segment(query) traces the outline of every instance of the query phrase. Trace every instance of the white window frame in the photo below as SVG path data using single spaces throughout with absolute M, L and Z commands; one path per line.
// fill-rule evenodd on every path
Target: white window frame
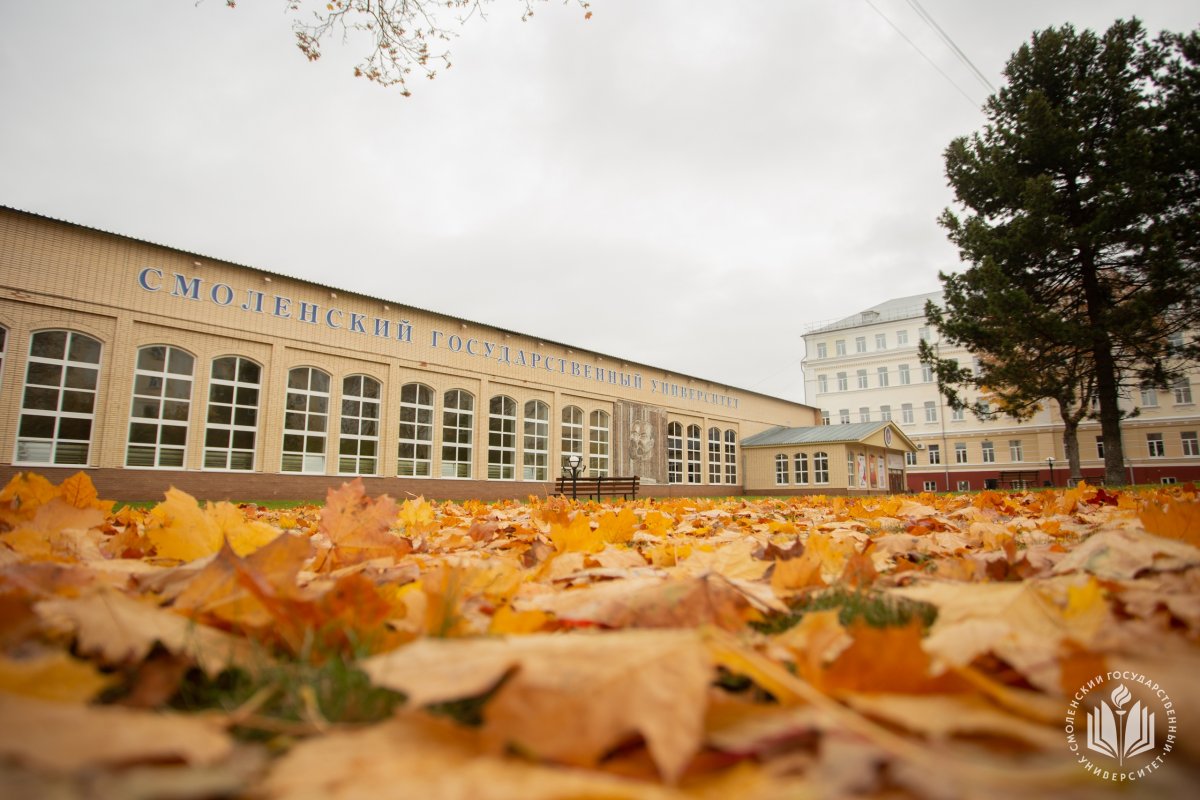
M 724 436 L 725 468 L 725 480 L 726 484 L 736 484 L 738 480 L 737 453 L 737 432 L 733 429 L 726 429 Z
M 775 455 L 775 479 L 776 485 L 789 485 L 789 459 L 787 455 L 783 453 L 779 453 Z
M 720 484 L 723 478 L 722 463 L 722 455 L 723 455 L 721 430 L 716 426 L 708 428 L 708 484 Z
M 489 400 L 488 421 L 487 479 L 508 481 L 516 479 L 516 442 L 517 406 L 515 399 L 502 394 L 492 396 Z
M 578 455 L 582 458 L 585 454 L 584 413 L 580 407 L 572 405 L 563 407 L 560 417 L 560 432 L 561 465 L 565 470 L 568 466 L 568 457 L 572 455 Z
M 593 476 L 600 477 L 605 477 L 609 475 L 611 460 L 611 416 L 608 412 L 600 410 L 593 410 L 589 416 L 589 468 Z
M 473 475 L 474 441 L 474 395 L 463 389 L 454 388 L 443 393 L 443 400 L 440 473 L 443 478 L 471 479 Z
M 130 415 L 127 432 L 125 467 L 135 469 L 184 469 L 187 462 L 187 446 L 196 360 L 194 354 L 173 345 L 155 344 L 141 347 L 136 351 Z M 149 359 L 159 359 L 153 351 L 161 351 L 161 365 L 147 363 Z
M 432 387 L 418 382 L 411 382 L 401 386 L 400 399 L 400 420 L 398 430 L 397 457 L 397 476 L 402 477 L 412 477 L 427 478 L 432 477 L 434 444 L 435 392 Z
M 528 400 L 524 405 L 522 456 L 522 478 L 527 481 L 546 481 L 549 477 L 549 460 L 550 408 L 543 400 Z
M 827 452 L 823 451 L 818 451 L 813 454 L 813 483 L 819 485 L 827 484 L 830 482 L 829 469 L 829 457 Z
M 807 485 L 809 481 L 808 455 L 804 453 L 796 453 L 793 460 L 795 475 L 795 483 L 798 485 Z
M 310 366 L 297 366 L 288 370 L 285 398 L 283 440 L 281 450 L 281 472 L 304 474 L 325 474 L 328 455 L 328 435 L 332 397 L 331 392 L 332 376 L 323 370 Z
M 1161 432 L 1146 433 L 1147 454 L 1149 458 L 1165 458 L 1165 443 Z
M 667 432 L 667 479 L 669 484 L 678 484 L 683 482 L 683 425 L 677 421 L 668 423 Z
M 344 377 L 342 382 L 341 413 L 339 421 L 338 475 L 377 475 L 379 471 L 380 418 L 382 408 L 382 383 L 369 375 L 356 373 Z
M 262 394 L 263 366 L 249 358 L 235 355 L 214 357 L 210 364 L 203 465 L 206 471 L 253 471 L 257 462 L 258 426 Z M 233 379 L 216 378 L 219 363 L 224 373 L 226 363 L 231 366 Z
M 702 461 L 701 450 L 702 428 L 696 424 L 692 424 L 686 427 L 686 482 L 690 484 L 700 484 L 702 480 Z
M 77 331 L 62 329 L 36 331 L 31 337 L 23 388 L 14 463 L 56 466 L 87 466 L 90 462 L 93 441 L 96 432 L 95 407 L 101 385 L 104 345 L 99 339 Z M 34 353 L 40 342 L 50 342 L 53 334 L 63 334 L 61 357 Z M 41 397 L 54 408 L 39 408 L 46 402 L 25 406 L 31 399 Z M 82 360 L 93 352 L 96 361 Z

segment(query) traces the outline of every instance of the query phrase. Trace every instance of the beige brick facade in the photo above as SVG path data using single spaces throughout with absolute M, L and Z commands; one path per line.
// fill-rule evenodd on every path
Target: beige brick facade
M 0 327 L 4 342 L 0 379 L 0 480 L 24 470 L 55 476 L 87 468 L 109 498 L 154 499 L 171 484 L 207 497 L 312 499 L 351 476 L 339 470 L 343 400 L 344 380 L 363 375 L 381 386 L 371 485 L 395 495 L 496 498 L 545 493 L 562 466 L 562 410 L 572 406 L 582 412 L 585 455 L 606 436 L 590 424 L 596 411 L 607 427 L 609 475 L 639 474 L 653 483 L 646 492 L 657 495 L 742 493 L 745 470 L 739 440 L 772 427 L 816 425 L 820 418 L 814 408 L 618 358 L 406 306 L 395 300 L 374 298 L 9 209 L 0 209 Z M 182 463 L 171 467 L 128 467 L 139 352 L 148 347 L 175 348 L 193 358 L 189 392 L 172 405 L 187 417 L 159 424 L 184 438 L 175 451 Z M 241 358 L 258 366 L 251 470 L 207 469 L 217 394 L 211 369 L 216 359 Z M 329 377 L 327 394 L 325 420 L 324 457 L 303 461 L 314 473 L 283 473 L 285 429 L 288 425 L 289 373 L 310 367 Z M 397 477 L 402 385 L 428 386 L 433 395 L 430 477 Z M 446 479 L 442 472 L 443 397 L 458 389 L 474 398 L 470 479 Z M 510 426 L 514 479 L 489 481 L 489 402 L 500 395 L 515 401 L 516 419 Z M 30 354 L 36 336 L 51 331 L 72 331 L 100 344 L 95 363 L 40 362 Z M 667 425 L 701 432 L 699 482 L 667 483 Z M 525 408 L 531 400 L 549 406 L 545 466 L 535 480 L 525 480 Z M 90 426 L 80 450 L 61 446 L 63 419 L 79 411 L 72 431 Z M 59 389 L 39 388 L 48 375 L 65 376 Z M 713 432 L 720 437 L 720 464 L 711 462 Z

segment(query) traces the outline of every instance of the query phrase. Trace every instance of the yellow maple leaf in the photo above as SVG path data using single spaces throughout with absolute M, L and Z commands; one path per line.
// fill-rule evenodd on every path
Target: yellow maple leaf
M 556 522 L 552 523 L 549 536 L 556 549 L 560 552 L 572 552 L 597 553 L 604 549 L 606 542 L 602 533 L 591 528 L 590 520 L 585 514 L 577 513 L 566 526 L 560 524 Z
M 58 488 L 59 496 L 66 502 L 72 506 L 80 509 L 95 508 L 107 514 L 111 511 L 115 503 L 111 501 L 98 499 L 98 493 L 89 476 L 81 471 L 63 481 Z
M 191 561 L 218 553 L 221 547 L 223 538 L 219 525 L 199 507 L 199 503 L 190 495 L 172 487 L 166 493 L 166 499 L 150 510 L 147 522 L 146 535 L 155 546 L 157 554 L 163 558 Z
M 400 507 L 398 517 L 406 532 L 413 534 L 420 533 L 437 527 L 433 505 L 421 497 L 414 499 L 405 500 Z
M 1200 546 L 1200 502 L 1193 501 L 1183 501 L 1167 498 L 1165 502 L 1159 503 L 1153 502 L 1144 504 L 1139 513 L 1139 518 L 1147 531 L 1161 537 L 1185 542 L 1194 546 Z
M 553 619 L 552 615 L 536 609 L 530 610 L 516 611 L 510 605 L 505 605 L 496 610 L 492 617 L 488 632 L 492 635 L 519 634 L 535 633 L 543 629 L 547 622 Z
M 92 664 L 75 659 L 63 651 L 43 652 L 29 658 L 14 658 L 8 655 L 0 655 L 0 690 L 45 700 L 86 703 L 115 681 L 114 677 L 101 674 Z
M 627 543 L 631 541 L 634 531 L 640 524 L 640 520 L 630 507 L 622 506 L 618 513 L 606 512 L 599 517 L 597 530 L 606 542 L 617 544 Z
M 52 483 L 40 475 L 33 473 L 16 473 L 0 492 L 0 521 L 12 526 L 21 521 L 32 519 L 38 508 L 58 496 L 58 490 Z
M 247 520 L 241 510 L 231 503 L 223 501 L 215 504 L 206 504 L 205 515 L 213 521 L 224 538 L 236 554 L 243 557 L 259 549 L 280 535 L 280 531 L 265 523 L 255 520 Z

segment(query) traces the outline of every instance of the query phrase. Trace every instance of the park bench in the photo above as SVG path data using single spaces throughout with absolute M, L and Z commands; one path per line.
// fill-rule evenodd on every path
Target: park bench
M 625 500 L 636 499 L 640 480 L 639 476 L 625 477 L 606 476 L 602 477 L 582 477 L 574 479 L 570 477 L 558 477 L 555 482 L 555 494 L 571 496 L 575 499 L 579 496 L 594 498 L 598 501 L 603 497 L 613 497 L 620 495 Z

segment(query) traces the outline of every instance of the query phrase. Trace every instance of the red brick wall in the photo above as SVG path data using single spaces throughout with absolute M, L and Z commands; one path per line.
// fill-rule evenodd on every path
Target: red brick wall
M 173 486 L 201 500 L 262 501 L 324 501 L 328 490 L 338 488 L 352 477 L 156 470 L 83 469 L 93 481 L 101 498 L 125 502 L 162 500 L 167 489 Z M 386 493 L 398 501 L 419 496 L 432 500 L 479 500 L 524 499 L 530 496 L 545 496 L 553 492 L 553 482 L 529 482 L 388 478 L 362 478 L 366 490 L 371 497 Z M 639 495 L 645 497 L 728 496 L 742 494 L 741 485 L 654 485 L 643 485 Z M 32 471 L 57 484 L 81 470 L 76 468 L 64 469 L 38 468 Z M 0 485 L 5 484 L 21 470 L 8 466 L 0 466 Z

